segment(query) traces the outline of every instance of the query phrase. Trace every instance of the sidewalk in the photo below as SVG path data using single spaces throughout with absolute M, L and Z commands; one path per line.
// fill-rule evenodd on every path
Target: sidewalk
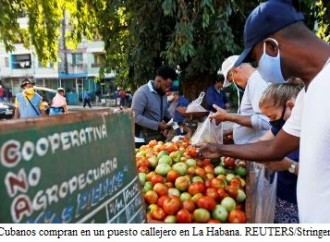
M 92 107 L 90 109 L 87 104 L 85 108 L 84 109 L 83 104 L 82 102 L 76 105 L 68 105 L 68 109 L 69 113 L 71 110 L 71 112 L 82 111 L 97 110 L 106 109 L 115 109 L 120 107 L 118 106 L 111 107 L 109 106 L 103 106 L 99 103 L 96 107 L 95 103 L 91 103 Z

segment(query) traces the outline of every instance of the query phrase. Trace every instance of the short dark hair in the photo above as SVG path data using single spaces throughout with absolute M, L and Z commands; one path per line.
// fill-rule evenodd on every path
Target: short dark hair
M 222 74 L 217 74 L 215 82 L 218 83 L 219 82 L 223 83 L 225 79 L 224 75 Z
M 166 79 L 170 78 L 173 81 L 177 79 L 177 74 L 175 70 L 175 69 L 172 68 L 168 66 L 165 65 L 160 67 L 157 73 L 157 75 L 162 77 L 162 78 Z

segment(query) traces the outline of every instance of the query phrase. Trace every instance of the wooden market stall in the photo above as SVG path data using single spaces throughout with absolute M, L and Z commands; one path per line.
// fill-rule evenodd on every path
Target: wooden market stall
M 130 112 L 114 113 L 107 109 L 34 119 L 28 119 L 4 121 L 0 123 L 0 153 L 0 195 L 1 199 L 0 212 L 0 223 L 140 223 L 146 221 L 146 210 L 136 168 L 134 156 L 133 125 L 133 116 Z

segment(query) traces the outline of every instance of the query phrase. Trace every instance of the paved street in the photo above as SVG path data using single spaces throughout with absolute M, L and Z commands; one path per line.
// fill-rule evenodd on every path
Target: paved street
M 107 106 L 103 106 L 100 104 L 97 106 L 95 106 L 95 103 L 92 103 L 92 107 L 90 109 L 87 105 L 84 109 L 83 104 L 84 103 L 80 103 L 77 105 L 68 105 L 68 108 L 69 112 L 87 111 L 92 110 L 107 109 L 111 108 L 110 109 L 114 110 L 120 108 L 117 106 L 113 107 Z

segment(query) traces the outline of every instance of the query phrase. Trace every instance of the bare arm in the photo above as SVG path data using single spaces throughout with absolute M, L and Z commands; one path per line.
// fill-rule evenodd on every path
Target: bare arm
M 228 113 L 227 117 L 227 121 L 230 121 L 243 126 L 252 128 L 251 116 L 246 116 L 232 113 Z
M 68 106 L 66 105 L 63 106 L 64 112 L 66 115 L 68 112 Z
M 214 119 L 218 122 L 229 121 L 239 124 L 243 126 L 250 127 L 252 128 L 251 116 L 245 116 L 237 114 L 232 113 L 228 113 L 226 110 L 221 108 L 214 104 L 213 106 L 216 110 L 216 112 L 211 114 L 209 118 Z
M 298 175 L 299 167 L 299 163 L 287 157 L 285 157 L 285 158 L 279 161 L 274 161 L 268 162 L 265 164 L 266 168 L 267 168 L 273 171 L 288 171 L 288 170 L 292 163 L 296 163 L 296 165 L 295 174 Z
M 275 138 L 274 134 L 270 131 L 272 130 L 268 130 L 264 135 L 257 139 L 256 138 L 256 142 L 260 141 L 273 140 Z
M 277 134 L 274 140 L 266 141 L 262 141 L 254 143 L 241 145 L 227 145 L 207 144 L 203 144 L 197 145 L 200 155 L 207 158 L 216 158 L 222 156 L 227 156 L 241 159 L 259 161 L 268 161 L 281 160 L 289 153 L 293 151 L 299 147 L 299 137 L 293 136 L 282 130 Z

